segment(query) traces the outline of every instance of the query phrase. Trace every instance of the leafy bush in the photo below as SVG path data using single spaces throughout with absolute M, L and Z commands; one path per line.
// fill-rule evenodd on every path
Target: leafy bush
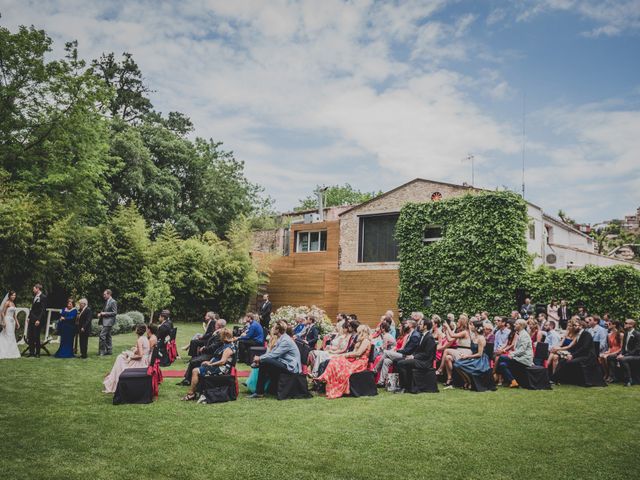
M 134 324 L 135 325 L 145 323 L 145 318 L 143 314 L 141 312 L 137 311 L 129 311 L 131 312 L 126 312 L 126 316 L 127 315 L 133 320 Z
M 471 312 L 486 310 L 498 313 L 512 310 L 515 289 L 521 282 L 531 262 L 527 250 L 525 235 L 528 220 L 526 203 L 521 197 L 511 192 L 487 192 L 439 201 L 419 204 L 411 203 L 403 206 L 396 228 L 396 237 L 399 247 L 400 273 L 400 286 L 399 307 L 406 312 L 420 310 L 426 313 Z M 442 238 L 434 242 L 423 242 L 424 230 L 430 226 L 442 227 Z M 428 296 L 432 304 L 424 301 Z
M 526 278 L 523 286 L 532 297 L 533 302 L 548 303 L 552 299 L 566 299 L 571 306 L 583 301 L 589 312 L 602 314 L 608 311 L 614 319 L 636 318 L 640 317 L 640 271 L 628 265 L 617 265 L 608 267 L 587 266 L 581 269 L 557 270 L 541 267 L 531 272 Z
M 278 308 L 271 318 L 271 326 L 275 322 L 281 320 L 286 321 L 290 326 L 296 326 L 295 317 L 313 315 L 316 319 L 316 325 L 318 328 L 321 336 L 330 332 L 335 328 L 325 311 L 314 305 L 310 307 L 306 306 L 300 306 L 296 307 L 290 306 L 285 306 Z
M 115 324 L 112 329 L 112 334 L 129 333 L 133 330 L 134 323 L 133 319 L 126 313 L 116 315 L 116 320 Z

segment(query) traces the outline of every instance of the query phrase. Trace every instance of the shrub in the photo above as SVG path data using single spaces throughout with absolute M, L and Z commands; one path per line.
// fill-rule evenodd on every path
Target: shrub
M 136 311 L 131 311 L 126 313 L 133 321 L 135 326 L 136 325 L 144 323 L 145 323 L 145 319 L 144 315 L 140 312 Z
M 285 306 L 278 308 L 271 318 L 271 325 L 276 321 L 282 320 L 286 321 L 289 325 L 294 326 L 296 317 L 312 315 L 316 318 L 316 324 L 319 330 L 320 337 L 321 336 L 325 335 L 333 330 L 334 327 L 329 317 L 327 316 L 325 311 L 314 305 L 310 307 L 306 306 L 300 306 L 296 307 L 290 306 Z
M 120 314 L 116 315 L 116 321 L 114 326 L 112 330 L 112 334 L 129 333 L 133 330 L 134 323 L 133 319 L 126 313 L 124 314 Z
M 552 299 L 566 299 L 571 306 L 583 301 L 589 312 L 601 314 L 608 312 L 616 319 L 633 318 L 640 318 L 640 271 L 628 265 L 617 265 L 608 267 L 587 266 L 581 269 L 563 270 L 557 270 L 541 267 L 531 272 L 527 277 L 523 286 L 532 297 L 532 302 L 547 303 Z

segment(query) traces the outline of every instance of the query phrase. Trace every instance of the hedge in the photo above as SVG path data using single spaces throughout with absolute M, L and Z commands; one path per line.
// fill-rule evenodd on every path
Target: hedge
M 533 302 L 548 303 L 552 299 L 566 299 L 570 305 L 575 305 L 580 302 L 584 303 L 589 312 L 601 314 L 609 312 L 614 319 L 636 318 L 640 317 L 640 271 L 629 265 L 618 265 L 609 267 L 587 266 L 581 269 L 561 270 L 556 270 L 545 267 L 541 267 L 529 273 L 523 286 L 531 297 Z
M 144 316 L 139 312 L 134 311 L 121 314 L 116 315 L 116 321 L 112 329 L 112 335 L 132 332 L 135 325 L 142 323 L 144 323 Z M 93 319 L 91 326 L 91 336 L 98 336 L 102 327 L 98 323 L 99 319 Z

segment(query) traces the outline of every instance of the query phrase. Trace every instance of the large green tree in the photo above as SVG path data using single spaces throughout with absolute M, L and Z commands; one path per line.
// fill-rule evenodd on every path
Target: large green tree
M 377 192 L 363 192 L 353 187 L 347 182 L 343 185 L 334 185 L 327 188 L 325 192 L 324 205 L 327 207 L 358 204 L 369 200 L 382 193 L 382 191 Z M 299 205 L 294 210 L 307 210 L 317 208 L 318 202 L 316 195 L 313 194 L 299 201 Z M 324 187 L 317 186 L 316 190 Z

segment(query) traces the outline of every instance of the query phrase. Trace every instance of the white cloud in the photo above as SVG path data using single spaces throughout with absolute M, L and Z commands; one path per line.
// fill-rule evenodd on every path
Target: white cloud
M 636 31 L 640 29 L 640 0 L 530 0 L 522 3 L 517 18 L 520 22 L 529 20 L 541 14 L 554 11 L 562 11 L 574 13 L 597 24 L 593 29 L 583 32 L 587 36 L 615 36 L 627 31 Z
M 154 91 L 153 102 L 161 111 L 178 110 L 192 117 L 199 135 L 224 141 L 246 164 L 249 177 L 265 186 L 281 208 L 289 208 L 315 185 L 347 182 L 366 190 L 388 189 L 416 176 L 460 182 L 469 179 L 469 167 L 460 161 L 470 152 L 477 158 L 479 185 L 517 184 L 520 146 L 519 121 L 511 126 L 498 119 L 494 111 L 479 102 L 508 101 L 515 93 L 499 70 L 486 67 L 464 75 L 450 66 L 492 54 L 471 37 L 476 15 L 460 13 L 448 22 L 442 14 L 449 2 L 442 0 L 379 2 L 371 0 L 340 1 L 336 0 L 286 2 L 191 0 L 180 2 L 93 2 L 77 0 L 37 1 L 4 0 L 2 23 L 11 26 L 34 23 L 54 37 L 58 54 L 66 40 L 78 38 L 82 55 L 93 59 L 104 51 L 132 52 Z M 565 140 L 554 145 L 536 138 L 527 142 L 530 155 L 549 165 L 527 171 L 543 206 L 567 200 L 566 209 L 584 207 L 586 195 L 579 191 L 553 195 L 576 178 L 585 183 L 601 181 L 612 190 L 616 175 L 630 185 L 639 172 L 633 166 L 637 145 L 638 113 L 600 106 L 548 110 L 546 126 Z M 620 20 L 620 10 L 605 15 L 595 2 L 547 1 L 521 18 L 552 10 L 570 10 L 600 21 L 599 27 L 629 29 L 633 20 Z M 497 8 L 487 18 L 487 24 L 499 23 L 507 16 L 507 8 Z

